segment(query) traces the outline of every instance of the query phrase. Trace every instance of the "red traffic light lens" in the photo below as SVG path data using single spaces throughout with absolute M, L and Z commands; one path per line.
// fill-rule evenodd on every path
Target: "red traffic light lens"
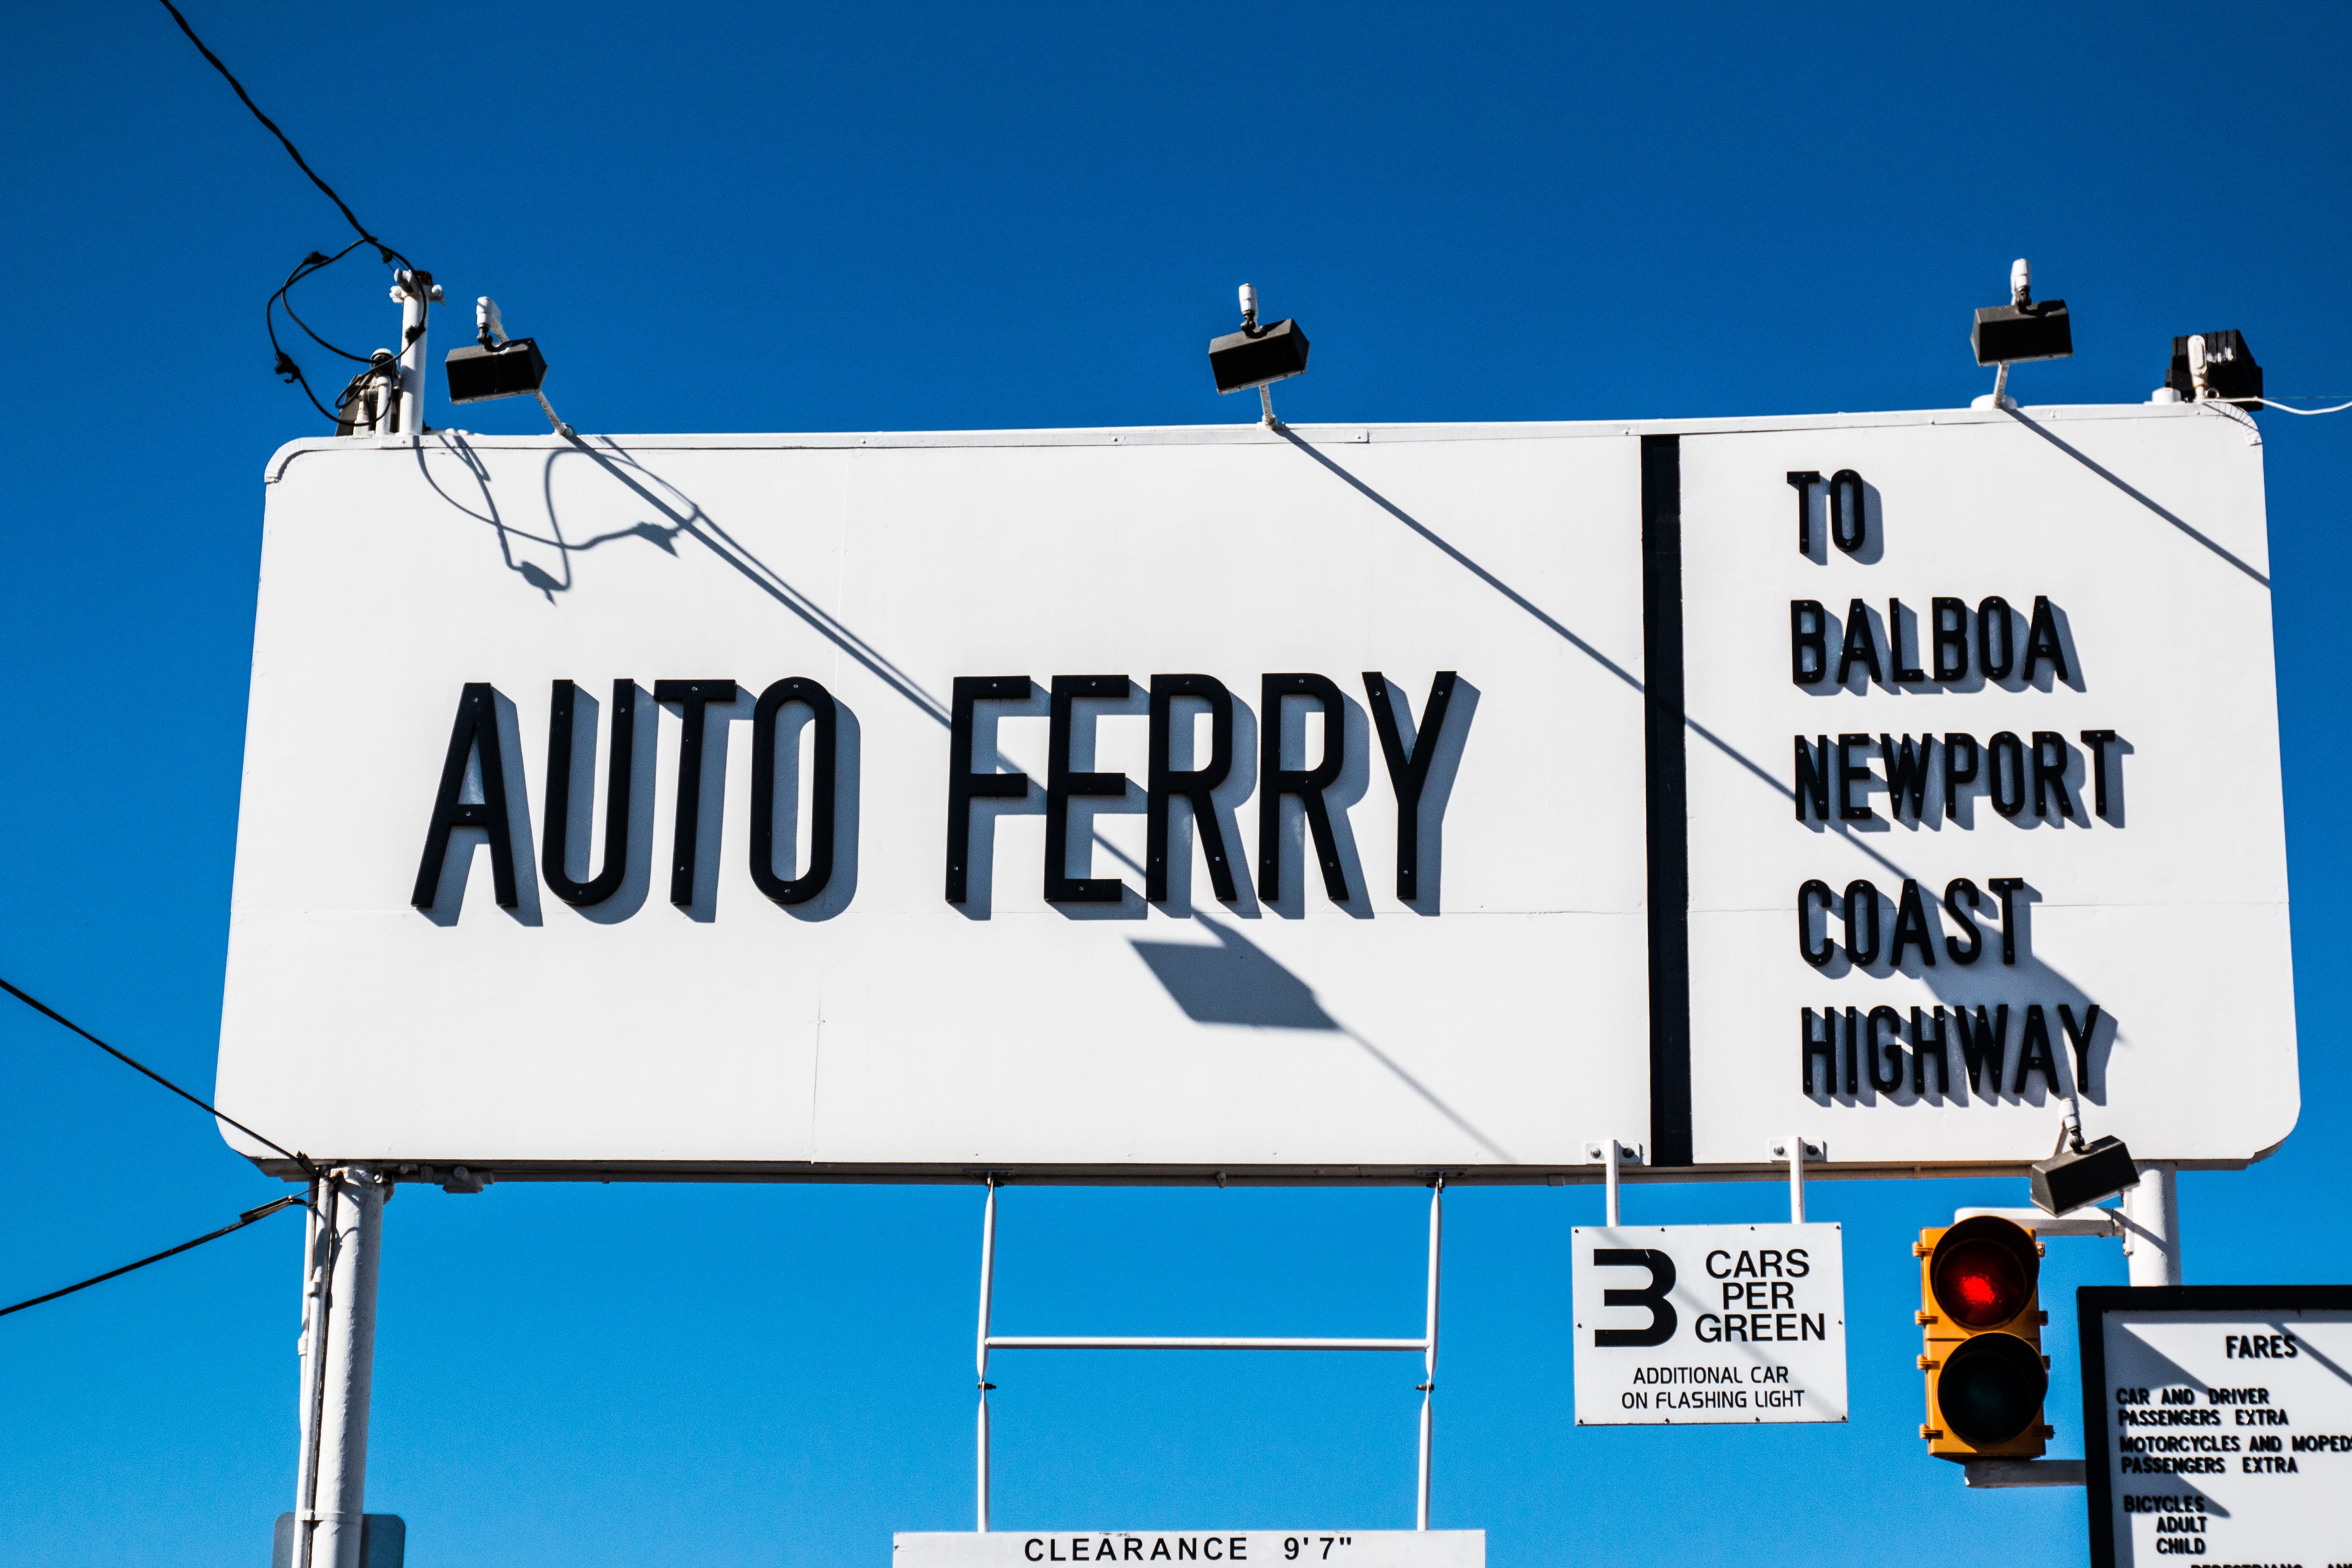
M 2012 1440 L 2039 1420 L 2049 1381 L 2040 1355 L 2022 1340 L 2010 1334 L 1989 1334 L 1966 1341 L 1951 1352 L 1937 1381 L 1936 1397 L 1942 1421 L 1954 1435 L 1973 1446 L 1987 1447 Z
M 1933 1294 L 1945 1311 L 1957 1322 L 1968 1328 L 1987 1328 L 2009 1321 L 2024 1310 L 2033 1286 L 2019 1253 L 1995 1240 L 1979 1236 L 1940 1249 L 1931 1273 Z

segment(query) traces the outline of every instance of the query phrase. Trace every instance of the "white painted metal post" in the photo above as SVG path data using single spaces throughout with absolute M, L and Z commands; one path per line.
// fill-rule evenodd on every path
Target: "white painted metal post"
M 300 1363 L 297 1489 L 294 1511 L 297 1521 L 295 1568 L 310 1568 L 315 1524 L 319 1412 L 323 1386 L 320 1377 L 327 1324 L 331 1307 L 331 1237 L 337 1185 L 331 1181 L 315 1180 L 310 1184 L 310 1203 L 306 1207 L 302 1319 L 298 1352 Z
M 2169 1163 L 2160 1163 L 2139 1165 L 2140 1181 L 2124 1193 L 2123 1201 L 2130 1286 L 2179 1286 L 2183 1281 L 2176 1167 Z
M 1612 1135 L 1603 1142 L 1602 1152 L 1604 1165 L 1604 1225 L 1615 1228 L 1620 1223 L 1620 1170 L 1621 1144 Z
M 399 271 L 392 294 L 402 305 L 403 347 L 398 355 L 398 395 L 396 419 L 391 432 L 396 434 L 421 434 L 425 427 L 423 415 L 426 374 L 426 329 L 428 295 L 437 296 L 441 290 L 430 281 L 430 274 Z
M 1420 1416 L 1416 1531 L 1426 1531 L 1430 1527 L 1430 1500 L 1433 1440 L 1433 1402 L 1437 1358 L 1439 1317 L 1439 1289 L 1442 1240 L 1442 1208 L 1444 1184 L 1442 1176 L 1434 1182 L 1431 1204 L 1424 1346 L 1424 1381 L 1420 1389 L 1423 1395 Z
M 976 1421 L 976 1531 L 985 1533 L 990 1530 L 990 1428 L 988 1366 L 992 1310 L 993 1234 L 996 1212 L 996 1184 L 992 1176 L 988 1181 L 984 1208 L 980 1282 L 976 1366 L 979 1394 Z
M 1790 1218 L 1792 1224 L 1804 1224 L 1806 1219 L 1804 1181 L 1805 1147 L 1801 1136 L 1792 1135 L 1788 1143 Z
M 329 1210 L 331 1262 L 318 1401 L 316 1475 L 310 1489 L 312 1522 L 310 1568 L 360 1568 L 374 1321 L 383 1205 L 388 1185 L 371 1170 L 355 1167 L 336 1172 L 329 1184 L 336 1189 Z

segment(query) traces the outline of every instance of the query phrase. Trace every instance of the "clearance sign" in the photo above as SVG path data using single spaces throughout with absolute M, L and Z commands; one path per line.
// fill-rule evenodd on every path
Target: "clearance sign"
M 329 1159 L 534 1173 L 967 1177 L 985 1171 L 1146 1179 L 1585 1179 L 1612 1137 L 1660 1169 L 1761 1170 L 1793 1132 L 1849 1170 L 2011 1171 L 2048 1152 L 2067 1103 L 2146 1159 L 2242 1164 L 2285 1138 L 2297 1101 L 2260 447 L 2213 408 L 2168 405 L 1611 425 L 1193 428 L 817 437 L 385 437 L 296 443 L 271 462 L 218 1090 L 223 1108 Z

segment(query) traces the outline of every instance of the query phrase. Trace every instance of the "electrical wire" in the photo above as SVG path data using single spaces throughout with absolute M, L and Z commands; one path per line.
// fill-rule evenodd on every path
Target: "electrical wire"
M 2 1317 L 78 1292 L 234 1233 L 283 1209 L 292 1206 L 307 1206 L 305 1198 L 289 1194 L 243 1213 L 235 1223 L 163 1251 L 67 1287 L 0 1309 Z
M 2265 407 L 2301 416 L 2310 416 L 2337 413 L 2352 408 L 2352 401 L 2330 407 L 2309 409 L 2300 408 L 2262 398 L 2247 399 L 2231 399 L 2228 401 L 2252 401 L 2260 403 Z
M 321 416 L 341 424 L 342 417 L 321 404 L 298 364 L 278 342 L 274 328 L 274 312 L 280 305 L 309 337 L 332 353 L 367 366 L 371 359 L 330 343 L 301 320 L 285 296 L 293 284 L 341 258 L 362 243 L 374 247 L 385 266 L 397 265 L 412 279 L 419 273 L 414 263 L 362 224 L 350 205 L 310 165 L 278 125 L 259 108 L 235 75 L 197 34 L 173 0 L 160 0 L 182 31 L 227 83 L 256 119 L 276 138 L 311 183 L 333 202 L 361 238 L 331 258 L 311 250 L 270 299 L 264 314 L 275 356 L 273 373 L 299 386 Z M 429 317 L 431 288 L 418 289 L 418 322 L 403 342 L 403 353 L 425 331 Z M 344 407 L 367 372 L 361 374 L 337 400 L 337 409 Z
M 167 1089 L 290 1160 L 314 1180 L 318 1173 L 303 1154 L 290 1151 L 223 1112 L 103 1040 L 12 984 L 0 977 L 0 989 L 78 1035 Z

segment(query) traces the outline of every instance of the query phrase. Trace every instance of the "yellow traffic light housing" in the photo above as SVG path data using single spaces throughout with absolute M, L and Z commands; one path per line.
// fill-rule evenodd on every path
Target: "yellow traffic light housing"
M 1923 1229 L 1913 1251 L 1921 1260 L 1921 1306 L 1916 1320 L 1924 1327 L 1925 1347 L 1917 1364 L 1926 1374 L 1927 1421 L 1920 1429 L 1932 1455 L 1958 1461 L 1987 1458 L 2030 1458 L 2041 1456 L 2053 1430 L 2042 1421 L 2049 1363 L 2041 1348 L 2041 1327 L 2048 1319 L 2038 1304 L 2038 1273 L 2042 1247 L 2028 1228 L 1995 1215 L 1976 1215 L 1948 1227 Z

